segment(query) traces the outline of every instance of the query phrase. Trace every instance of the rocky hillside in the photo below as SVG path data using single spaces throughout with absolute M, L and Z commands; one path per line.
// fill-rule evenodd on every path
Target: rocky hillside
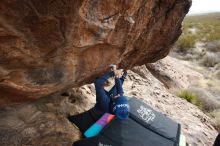
M 193 70 L 201 74 L 200 78 L 191 84 L 191 85 L 186 91 L 202 102 L 197 104 L 203 104 L 201 109 L 215 119 L 217 124 L 218 125 L 214 126 L 220 129 L 220 13 L 207 13 L 209 14 L 204 14 L 189 16 L 186 17 L 183 22 L 183 33 L 176 43 L 173 50 L 170 55 L 181 60 L 178 61 L 183 63 Z
M 93 83 L 79 88 L 69 89 L 70 96 L 65 96 L 55 95 L 35 101 L 36 102 L 25 103 L 0 109 L 0 116 L 5 118 L 0 118 L 0 145 L 3 146 L 13 145 L 17 146 L 22 145 L 54 146 L 71 146 L 72 142 L 80 139 L 80 131 L 67 120 L 67 115 L 77 114 L 87 110 L 95 104 L 95 92 Z M 134 96 L 142 100 L 151 106 L 156 110 L 161 112 L 178 122 L 182 125 L 182 132 L 186 137 L 188 146 L 212 146 L 214 139 L 217 135 L 217 131 L 212 126 L 213 121 L 198 108 L 185 100 L 175 96 L 168 91 L 166 87 L 168 86 L 173 88 L 177 85 L 182 88 L 182 86 L 187 87 L 186 83 L 190 83 L 192 79 L 197 79 L 201 75 L 189 69 L 184 72 L 181 71 L 181 68 L 186 68 L 186 66 L 180 64 L 173 58 L 168 57 L 154 64 L 149 64 L 136 67 L 130 70 L 127 78 L 124 84 L 125 94 L 129 97 Z M 166 79 L 164 82 L 160 82 L 161 79 Z M 175 69 L 178 63 L 179 68 Z M 148 70 L 150 65 L 151 72 Z
M 174 49 L 171 54 L 172 56 L 185 61 L 190 67 L 204 75 L 204 79 L 199 81 L 196 86 L 204 89 L 209 91 L 215 97 L 220 100 L 220 43 L 220 13 L 211 13 L 209 14 L 204 14 L 192 16 L 187 16 L 183 23 L 183 33 L 175 45 Z
M 146 0 L 108 0 L 104 1 L 100 0 L 28 0 L 1 0 L 0 3 L 0 97 L 0 105 L 5 106 L 14 103 L 32 100 L 72 87 L 78 87 L 86 83 L 91 83 L 95 77 L 106 71 L 110 64 L 117 64 L 124 68 L 128 68 L 148 62 L 153 62 L 164 57 L 168 54 L 170 49 L 181 33 L 181 24 L 184 17 L 188 11 L 191 4 L 191 0 L 168 0 L 164 1 Z

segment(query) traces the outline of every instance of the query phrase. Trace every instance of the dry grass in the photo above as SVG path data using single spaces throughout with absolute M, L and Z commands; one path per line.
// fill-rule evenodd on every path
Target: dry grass
M 217 109 L 220 109 L 220 101 L 219 103 L 216 99 L 208 97 L 199 97 L 199 99 L 201 102 L 202 106 L 202 110 L 205 112 L 209 112 L 213 111 Z
M 185 99 L 189 102 L 199 107 L 200 108 L 202 108 L 202 103 L 200 99 L 198 98 L 199 97 L 190 91 L 188 90 L 182 90 L 178 92 L 177 91 L 176 95 L 181 98 Z
M 219 132 L 220 130 L 220 109 L 213 111 L 208 114 L 212 117 L 213 117 L 214 121 L 213 125 Z
M 213 118 L 213 122 L 212 125 L 216 130 L 220 131 L 220 102 L 211 97 L 207 97 L 207 95 L 203 95 L 200 91 L 201 94 L 196 94 L 198 93 L 187 90 L 184 90 L 177 92 L 177 94 L 178 97 L 186 99 L 187 101 L 199 107 L 202 111 L 208 115 Z
M 219 60 L 220 60 L 216 54 L 212 53 L 205 53 L 207 54 L 203 57 L 202 62 L 202 64 L 207 67 L 214 67 L 218 62 L 219 64 Z
M 205 94 L 199 91 L 200 90 L 196 91 L 182 90 L 176 93 L 177 96 L 185 99 L 189 102 L 199 107 L 202 111 L 208 115 L 213 118 L 214 122 L 213 124 L 212 122 L 213 128 L 214 126 L 216 130 L 220 130 L 220 101 L 217 100 L 210 95 L 209 94 Z
M 212 95 L 208 93 L 206 94 L 198 90 L 199 91 L 181 90 L 177 92 L 176 93 L 176 94 L 178 97 L 186 99 L 187 101 L 197 106 L 203 111 L 206 113 L 207 113 L 217 110 L 215 109 L 220 109 L 220 101 L 216 100 Z

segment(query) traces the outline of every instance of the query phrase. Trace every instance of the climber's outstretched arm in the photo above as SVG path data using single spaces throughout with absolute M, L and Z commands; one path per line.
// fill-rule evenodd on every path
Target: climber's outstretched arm
M 118 93 L 119 95 L 121 91 L 120 91 L 122 87 L 122 91 L 123 89 L 122 86 L 127 75 L 127 71 L 124 71 L 124 72 L 121 78 L 120 79 L 121 83 L 119 83 L 119 82 L 115 80 L 115 85 L 110 89 L 108 93 L 110 97 L 112 97 L 113 99 L 113 97 L 118 95 Z M 117 87 L 116 89 L 116 85 L 117 83 Z M 125 93 L 123 91 L 121 92 Z M 118 91 L 119 89 L 119 93 Z M 122 85 L 119 85 L 120 84 Z
M 95 83 L 96 95 L 96 99 L 97 105 L 102 111 L 107 112 L 109 111 L 109 107 L 110 99 L 106 93 L 104 89 L 104 84 L 109 78 L 114 76 L 114 72 L 110 72 L 102 76 L 97 79 L 96 79 Z
M 119 79 L 121 78 L 115 78 L 115 84 L 117 91 L 117 95 L 119 96 L 123 96 L 124 93 L 121 80 Z

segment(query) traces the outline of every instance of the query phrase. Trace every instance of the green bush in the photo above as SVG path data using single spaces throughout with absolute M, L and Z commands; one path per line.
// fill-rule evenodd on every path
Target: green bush
M 196 95 L 191 92 L 187 90 L 183 90 L 178 92 L 177 93 L 176 95 L 181 98 L 185 99 L 189 102 L 199 107 L 200 108 L 202 108 L 202 103 L 200 99 L 199 101 L 199 99 Z
M 179 39 L 176 44 L 177 50 L 181 52 L 186 52 L 192 48 L 193 47 L 194 47 L 196 41 L 196 37 L 197 36 L 193 35 L 187 34 L 189 35 L 182 35 Z
M 183 33 L 180 38 L 179 41 L 180 49 L 183 49 L 179 51 L 187 51 L 189 47 L 191 47 L 196 43 L 193 43 L 193 41 L 196 37 L 196 40 L 204 42 L 208 42 L 218 40 L 220 40 L 220 23 L 219 19 L 220 13 L 215 13 L 211 14 L 205 15 L 188 16 L 184 19 L 183 26 Z M 189 29 L 191 29 L 194 28 L 197 30 L 195 34 L 190 33 Z

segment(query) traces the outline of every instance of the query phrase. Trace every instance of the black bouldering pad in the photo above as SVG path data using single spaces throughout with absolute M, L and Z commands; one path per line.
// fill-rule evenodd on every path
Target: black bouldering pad
M 171 119 L 167 117 L 161 113 L 154 110 L 149 106 L 133 96 L 129 101 L 130 108 L 130 112 L 129 119 L 120 121 L 116 119 L 112 120 L 99 134 L 100 135 L 90 138 L 81 140 L 74 143 L 74 146 L 137 146 L 178 146 L 179 142 L 180 132 L 180 125 Z

